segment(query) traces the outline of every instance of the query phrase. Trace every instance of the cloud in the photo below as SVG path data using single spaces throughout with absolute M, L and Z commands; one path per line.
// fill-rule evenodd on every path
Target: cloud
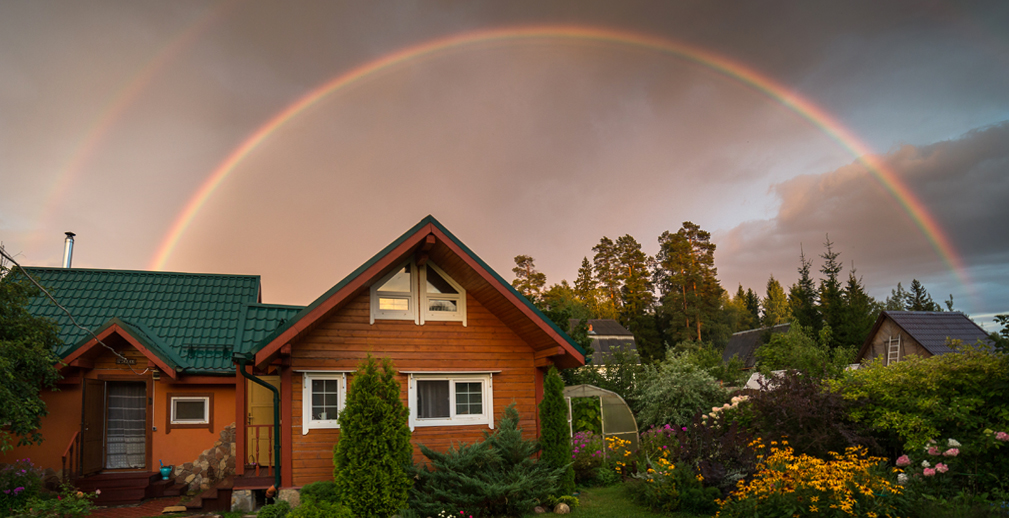
M 973 130 L 958 138 L 920 146 L 905 144 L 881 158 L 932 214 L 952 244 L 974 286 L 963 286 L 956 283 L 952 272 L 902 206 L 858 161 L 827 173 L 795 177 L 771 187 L 781 202 L 776 216 L 770 219 L 745 222 L 714 238 L 719 246 L 717 257 L 721 280 L 730 288 L 738 282 L 749 287 L 762 288 L 769 273 L 793 282 L 801 245 L 807 258 L 818 259 L 828 235 L 848 269 L 853 264 L 871 290 L 880 297 L 899 281 L 907 283 L 913 278 L 932 281 L 934 297 L 942 299 L 948 291 L 977 311 L 1003 311 L 1009 304 L 1009 251 L 1009 171 L 1009 121 Z M 988 294 L 984 300 L 969 301 L 973 291 Z

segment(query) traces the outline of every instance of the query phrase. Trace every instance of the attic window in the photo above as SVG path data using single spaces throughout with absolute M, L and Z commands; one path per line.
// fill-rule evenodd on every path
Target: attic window
M 407 262 L 389 273 L 371 287 L 371 324 L 376 320 L 412 320 L 420 326 L 426 321 L 460 321 L 466 326 L 465 290 L 442 270 L 430 262 L 420 266 Z

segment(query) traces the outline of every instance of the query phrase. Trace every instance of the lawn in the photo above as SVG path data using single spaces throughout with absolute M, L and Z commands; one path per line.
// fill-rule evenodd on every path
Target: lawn
M 633 502 L 622 484 L 612 486 L 582 489 L 579 498 L 579 506 L 573 510 L 572 515 L 579 518 L 625 518 L 629 516 L 639 517 L 688 518 L 698 518 L 705 515 L 699 515 L 688 513 L 675 513 L 670 515 L 655 513 Z

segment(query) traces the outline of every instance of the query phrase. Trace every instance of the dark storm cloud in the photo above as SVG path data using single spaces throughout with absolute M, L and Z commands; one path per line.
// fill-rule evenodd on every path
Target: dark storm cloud
M 738 282 L 761 289 L 769 274 L 793 281 L 801 243 L 807 258 L 817 259 L 828 234 L 848 269 L 852 261 L 865 282 L 877 295 L 885 293 L 899 281 L 906 283 L 912 278 L 929 279 L 949 290 L 957 291 L 957 298 L 970 304 L 970 290 L 950 279 L 952 273 L 898 201 L 858 162 L 827 173 L 795 177 L 772 187 L 780 200 L 780 208 L 774 219 L 745 222 L 718 237 L 720 277 L 731 287 Z M 1009 307 L 1009 205 L 1004 201 L 1009 199 L 1009 121 L 974 130 L 956 139 L 920 146 L 904 145 L 883 157 L 883 161 L 904 182 L 938 222 L 975 285 L 976 290 L 987 294 L 973 311 L 1001 311 Z

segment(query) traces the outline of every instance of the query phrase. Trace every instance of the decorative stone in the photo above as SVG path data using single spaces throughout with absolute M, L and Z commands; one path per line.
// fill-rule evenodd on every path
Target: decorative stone
M 250 513 L 255 510 L 255 496 L 252 490 L 236 490 L 232 492 L 231 512 L 237 512 Z
M 162 514 L 166 514 L 180 512 L 186 512 L 187 508 L 183 505 L 178 505 L 176 506 L 168 506 L 163 509 Z
M 288 502 L 292 508 L 297 507 L 300 503 L 300 493 L 295 489 L 281 489 L 278 494 L 277 498 Z
M 192 482 L 196 477 L 196 475 L 195 474 L 191 474 L 184 478 L 184 483 L 188 484 Z
M 555 514 L 566 514 L 570 513 L 570 508 L 567 504 L 563 503 L 560 503 L 555 506 L 554 511 Z
M 546 513 L 546 509 L 544 507 L 540 506 L 536 506 L 535 508 L 534 506 L 534 513 L 538 514 L 542 514 Z

